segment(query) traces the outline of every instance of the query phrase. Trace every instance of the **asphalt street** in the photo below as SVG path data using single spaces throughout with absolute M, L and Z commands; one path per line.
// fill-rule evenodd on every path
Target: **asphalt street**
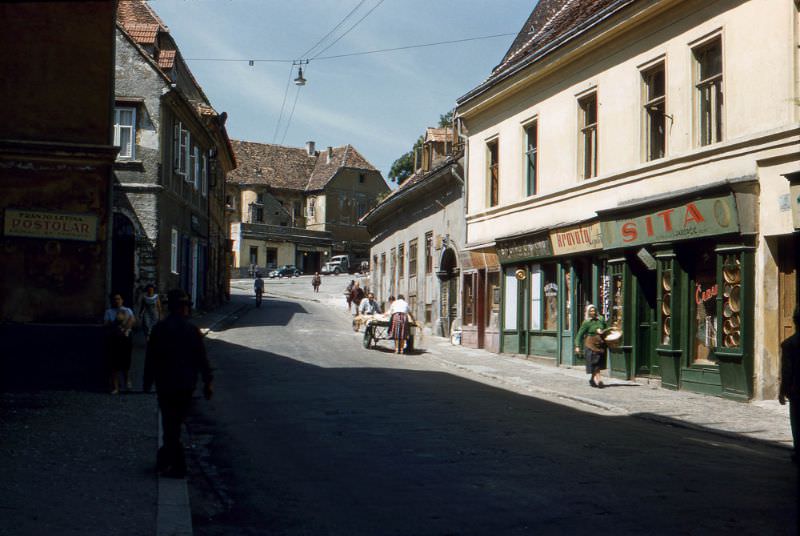
M 195 535 L 265 534 L 280 535 L 652 534 L 791 534 L 797 532 L 797 477 L 793 465 L 769 447 L 724 440 L 703 431 L 634 419 L 611 411 L 486 382 L 477 375 L 455 374 L 433 353 L 423 350 L 411 356 L 395 356 L 384 341 L 384 350 L 365 350 L 351 327 L 341 294 L 347 278 L 328 276 L 320 294 L 311 294 L 310 277 L 267 282 L 267 296 L 261 308 L 250 307 L 224 330 L 209 336 L 208 347 L 216 372 L 216 395 L 212 404 L 199 404 L 187 427 L 191 441 L 190 493 Z M 252 301 L 248 281 L 234 286 L 234 300 Z

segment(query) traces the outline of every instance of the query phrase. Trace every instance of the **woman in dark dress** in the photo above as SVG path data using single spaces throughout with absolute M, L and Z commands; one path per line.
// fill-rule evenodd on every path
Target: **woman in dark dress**
M 598 313 L 596 307 L 592 304 L 588 304 L 585 309 L 584 321 L 580 327 L 575 339 L 575 354 L 583 353 L 586 364 L 586 373 L 590 375 L 589 383 L 591 387 L 602 388 L 605 387 L 601 380 L 601 371 L 605 366 L 605 344 L 603 340 L 603 333 L 607 326 L 606 322 Z

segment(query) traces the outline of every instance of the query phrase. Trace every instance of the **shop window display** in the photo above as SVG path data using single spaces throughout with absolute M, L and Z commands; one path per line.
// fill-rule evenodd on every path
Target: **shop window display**
M 517 330 L 517 281 L 514 268 L 508 268 L 505 273 L 504 314 L 504 330 Z
M 544 265 L 542 268 L 542 277 L 544 301 L 544 309 L 543 314 L 544 318 L 543 327 L 544 331 L 556 331 L 558 324 L 558 291 L 557 272 L 556 265 Z
M 694 303 L 694 335 L 692 345 L 692 365 L 715 364 L 714 351 L 717 339 L 717 330 L 716 303 L 718 292 L 718 287 L 716 279 L 716 266 L 714 254 L 703 252 L 695 256 L 694 277 L 694 283 L 692 299 Z
M 661 279 L 661 291 L 662 295 L 661 308 L 661 343 L 664 345 L 669 345 L 671 340 L 672 302 L 672 271 L 669 269 L 663 269 Z M 668 267 L 668 262 L 664 264 Z
M 723 328 L 722 345 L 726 348 L 738 348 L 741 344 L 741 264 L 740 255 L 736 254 L 725 255 L 723 262 Z

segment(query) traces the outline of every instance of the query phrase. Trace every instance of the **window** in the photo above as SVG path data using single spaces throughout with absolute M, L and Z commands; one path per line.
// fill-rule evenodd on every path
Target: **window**
M 487 155 L 488 167 L 487 171 L 488 179 L 488 199 L 489 207 L 497 206 L 499 202 L 499 168 L 498 139 L 487 143 Z
M 530 330 L 556 331 L 558 322 L 558 295 L 557 268 L 555 264 L 535 265 L 531 268 L 531 295 Z
M 696 110 L 698 115 L 699 145 L 704 146 L 722 141 L 722 131 L 723 125 L 722 118 L 723 108 L 722 65 L 722 47 L 721 38 L 718 37 L 709 42 L 693 49 L 695 64 Z
M 206 197 L 208 190 L 208 163 L 206 154 L 203 152 L 201 160 L 201 194 Z
M 645 156 L 647 161 L 656 160 L 665 156 L 665 144 L 666 140 L 665 131 L 666 109 L 665 86 L 665 73 L 664 62 L 642 73 L 644 96 L 643 113 Z
M 418 272 L 417 261 L 417 253 L 418 243 L 417 238 L 409 242 L 408 254 L 409 270 L 409 277 L 416 277 Z
M 537 174 L 538 152 L 538 123 L 535 121 L 525 126 L 525 131 L 526 147 L 525 154 L 526 176 L 526 193 L 528 197 L 537 193 Z
M 430 231 L 425 234 L 425 274 L 432 274 L 433 262 L 433 233 L 434 232 Z
M 170 263 L 170 269 L 172 273 L 177 274 L 178 272 L 178 253 L 179 235 L 177 229 L 172 228 L 171 233 Z
M 118 158 L 123 159 L 135 159 L 136 125 L 136 112 L 135 108 L 115 108 L 114 117 L 114 145 L 120 147 Z
M 362 172 L 362 174 L 359 174 L 358 182 L 363 184 L 365 181 L 365 176 Z
M 295 221 L 302 217 L 301 206 L 301 202 L 299 201 L 294 201 L 292 205 L 293 209 L 292 219 Z
M 463 325 L 474 325 L 474 320 L 473 314 L 474 310 L 474 282 L 475 274 L 468 274 L 464 276 L 463 283 Z
M 190 170 L 190 153 L 191 145 L 190 134 L 180 121 L 176 121 L 174 133 L 174 155 L 175 159 L 174 164 L 176 173 L 188 177 Z
M 500 308 L 501 302 L 500 271 L 493 271 L 486 274 L 486 288 L 487 296 L 486 303 L 490 304 L 486 309 L 484 322 L 486 327 L 499 328 Z
M 595 177 L 597 173 L 597 96 L 595 92 L 578 100 L 579 110 L 580 137 L 579 156 L 580 176 L 584 179 Z
M 373 255 L 372 264 L 371 270 L 374 272 L 378 270 L 378 257 L 377 255 Z
M 199 165 L 200 167 L 199 149 L 197 146 L 193 146 L 191 151 L 190 160 L 190 172 L 191 170 L 190 181 L 196 190 L 200 190 L 200 172 Z
M 253 265 L 257 266 L 258 264 L 258 247 L 256 246 L 251 246 L 249 250 L 250 264 Z
M 404 244 L 399 244 L 397 249 L 398 253 L 398 277 L 403 279 L 404 275 L 405 251 Z M 411 275 L 411 273 L 408 274 Z
M 253 216 L 253 222 L 258 223 L 263 223 L 264 221 L 264 211 L 262 207 L 254 207 Z
M 310 198 L 308 204 L 308 217 L 310 218 L 314 218 L 315 214 L 315 198 Z
M 517 284 L 518 282 L 516 277 L 514 268 L 507 268 L 505 272 L 504 313 L 504 330 L 515 331 L 518 329 L 517 323 Z

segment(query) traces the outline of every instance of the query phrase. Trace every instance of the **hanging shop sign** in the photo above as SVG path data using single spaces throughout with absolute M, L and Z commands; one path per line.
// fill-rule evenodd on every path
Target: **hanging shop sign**
M 623 219 L 601 222 L 603 248 L 610 249 L 661 242 L 684 240 L 737 232 L 740 230 L 735 201 L 732 193 L 724 196 L 695 200 L 665 208 L 661 208 Z
M 520 239 L 510 240 L 497 245 L 496 251 L 499 260 L 502 264 L 548 257 L 553 255 L 549 239 L 545 236 L 535 239 Z
M 601 225 L 597 222 L 592 224 L 579 226 L 556 230 L 550 232 L 550 239 L 552 243 L 552 250 L 555 255 L 564 255 L 589 251 L 602 249 L 603 245 L 601 235 Z
M 71 240 L 93 242 L 97 240 L 97 228 L 98 220 L 97 216 L 89 214 L 63 213 L 58 212 L 5 209 L 4 214 L 4 236 L 51 239 Z

